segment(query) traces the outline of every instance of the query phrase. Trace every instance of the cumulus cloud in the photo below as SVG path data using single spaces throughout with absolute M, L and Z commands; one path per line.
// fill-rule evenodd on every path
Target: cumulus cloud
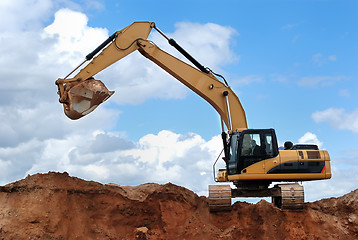
M 206 194 L 208 184 L 212 183 L 212 164 L 221 150 L 222 144 L 218 135 L 207 142 L 196 134 L 190 133 L 186 135 L 179 134 L 164 130 L 156 134 L 149 134 L 144 136 L 137 142 L 132 142 L 117 134 L 109 132 L 94 133 L 87 133 L 83 136 L 73 135 L 62 140 L 48 139 L 44 141 L 27 142 L 20 148 L 0 148 L 0 165 L 9 170 L 9 180 L 14 177 L 21 178 L 26 173 L 15 169 L 13 164 L 20 164 L 27 159 L 27 169 L 26 174 L 33 174 L 38 172 L 55 171 L 67 171 L 72 175 L 105 183 L 112 182 L 125 185 L 135 185 L 150 182 L 164 183 L 171 182 L 187 187 L 201 194 Z M 7 181 L 2 175 L 1 181 Z M 83 141 L 84 136 L 88 141 Z
M 104 128 L 98 123 L 107 124 L 103 126 L 111 127 L 114 123 L 109 123 L 109 119 L 116 120 L 119 114 L 118 110 L 103 108 L 88 118 L 97 118 L 97 123 L 87 124 L 91 121 L 87 118 L 79 124 L 75 122 L 69 122 L 63 115 L 62 107 L 58 102 L 57 90 L 54 81 L 58 77 L 71 69 L 69 62 L 90 49 L 94 47 L 106 37 L 107 33 L 105 29 L 92 28 L 87 26 L 87 18 L 84 14 L 66 9 L 58 11 L 52 24 L 42 29 L 27 28 L 25 32 L 21 25 L 0 34 L 0 45 L 1 51 L 0 64 L 5 67 L 0 68 L 1 83 L 0 88 L 0 114 L 2 121 L 0 128 L 1 133 L 0 140 L 0 146 L 7 147 L 12 147 L 22 143 L 36 139 L 40 141 L 50 138 L 61 138 L 72 131 L 79 132 L 85 131 L 85 124 L 89 129 Z M 47 11 L 50 11 L 51 4 L 40 5 L 43 1 L 33 1 L 32 9 L 36 12 L 42 12 L 44 7 L 48 6 Z M 68 21 L 78 22 L 72 25 L 76 31 L 64 30 L 65 26 Z M 14 12 L 17 7 L 21 9 L 25 6 L 18 6 L 12 0 L 7 7 Z M 71 48 L 72 43 L 79 46 L 76 50 Z M 104 115 L 100 119 L 99 112 Z M 72 29 L 67 24 L 66 29 Z M 86 44 L 77 44 L 80 42 L 86 42 Z M 24 19 L 28 18 L 25 12 Z M 22 15 L 16 16 L 21 19 Z
M 314 144 L 318 146 L 320 148 L 322 147 L 323 143 L 320 141 L 319 140 L 316 134 L 310 133 L 312 132 L 308 132 L 306 133 L 300 138 L 298 140 L 299 143 L 308 144 Z
M 9 32 L 29 30 L 40 29 L 43 23 L 51 14 L 51 10 L 55 2 L 51 0 L 19 0 L 15 2 L 11 0 L 2 0 L 0 3 L 0 14 L 2 21 L 0 21 L 0 32 Z
M 75 66 L 84 60 L 84 56 L 91 52 L 94 48 L 108 38 L 108 30 L 103 28 L 95 28 L 87 26 L 88 19 L 85 14 L 67 9 L 61 9 L 56 12 L 54 22 L 45 28 L 43 36 L 45 38 L 54 38 L 56 42 L 53 47 L 51 54 L 57 57 L 57 63 L 62 64 L 70 61 L 71 65 Z M 47 58 L 49 56 L 42 56 Z
M 238 35 L 235 29 L 212 23 L 203 24 L 187 22 L 183 22 L 175 24 L 176 32 L 167 35 L 173 38 L 189 52 L 202 64 L 211 68 L 218 68 L 224 64 L 232 63 L 234 61 L 238 60 L 238 56 L 236 56 L 230 48 L 232 44 L 234 36 Z
M 313 181 L 304 182 L 303 184 L 305 188 L 305 201 L 315 201 L 323 198 L 332 197 L 338 197 L 348 193 L 356 189 L 357 187 L 358 176 L 356 173 L 358 170 L 358 164 L 352 165 L 346 165 L 345 167 L 337 166 L 337 163 L 341 161 L 341 159 L 331 159 L 331 166 L 332 178 L 327 180 Z M 353 162 L 357 162 L 358 158 L 356 158 Z
M 312 114 L 312 118 L 313 118 L 315 122 L 327 122 L 331 127 L 342 130 L 348 130 L 353 132 L 354 133 L 358 133 L 358 109 L 356 109 L 349 113 L 347 113 L 345 109 L 341 108 L 330 108 L 322 111 L 318 111 Z

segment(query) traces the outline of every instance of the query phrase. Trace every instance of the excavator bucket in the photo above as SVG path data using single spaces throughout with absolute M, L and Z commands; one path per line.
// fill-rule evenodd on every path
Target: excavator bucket
M 73 120 L 78 119 L 88 114 L 94 110 L 102 103 L 108 99 L 115 91 L 109 91 L 104 84 L 104 83 L 99 80 L 90 79 L 82 82 L 70 88 L 67 92 L 67 102 L 63 103 L 66 116 Z

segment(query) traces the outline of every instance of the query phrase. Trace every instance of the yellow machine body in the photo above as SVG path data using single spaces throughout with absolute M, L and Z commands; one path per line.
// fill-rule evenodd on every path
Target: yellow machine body
M 280 150 L 278 156 L 261 161 L 251 165 L 244 169 L 238 174 L 228 175 L 226 169 L 222 169 L 218 174 L 216 178 L 218 182 L 252 181 L 272 181 L 276 182 L 287 181 L 305 181 L 325 179 L 331 179 L 331 173 L 330 158 L 328 152 L 324 150 Z

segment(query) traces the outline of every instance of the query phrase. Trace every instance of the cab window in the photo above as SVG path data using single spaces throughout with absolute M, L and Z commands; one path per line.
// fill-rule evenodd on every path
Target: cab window
M 271 156 L 271 158 L 274 154 L 273 147 L 272 135 L 266 133 L 265 136 L 265 151 L 267 156 Z
M 243 140 L 241 152 L 241 156 L 256 156 L 261 155 L 262 151 L 261 150 L 261 141 L 260 134 L 245 134 L 243 138 Z

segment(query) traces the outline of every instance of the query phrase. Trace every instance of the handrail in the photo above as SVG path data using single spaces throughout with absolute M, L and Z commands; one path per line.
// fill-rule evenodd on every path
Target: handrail
M 217 158 L 213 165 L 213 169 L 214 181 L 217 182 L 218 182 L 216 179 L 216 174 L 214 173 L 216 173 L 215 169 L 216 171 L 215 166 L 218 160 L 222 154 L 224 150 L 224 148 L 223 148 Z

